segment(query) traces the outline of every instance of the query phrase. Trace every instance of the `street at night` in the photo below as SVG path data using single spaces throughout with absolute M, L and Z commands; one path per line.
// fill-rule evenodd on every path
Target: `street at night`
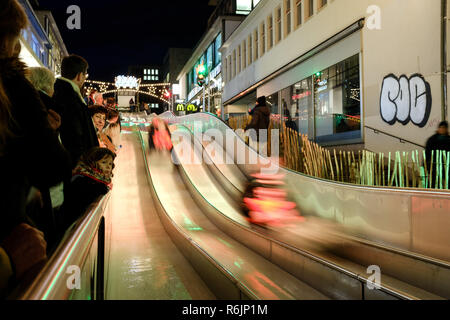
M 81 301 L 115 301 L 114 309 L 125 301 L 146 301 L 153 311 L 173 319 L 234 318 L 277 319 L 305 308 L 329 310 L 331 316 L 349 312 L 341 304 L 327 309 L 328 300 L 362 301 L 367 300 L 403 300 L 450 300 L 450 155 L 448 75 L 450 60 L 449 0 L 211 0 L 162 2 L 129 0 L 0 0 L 0 300 Z

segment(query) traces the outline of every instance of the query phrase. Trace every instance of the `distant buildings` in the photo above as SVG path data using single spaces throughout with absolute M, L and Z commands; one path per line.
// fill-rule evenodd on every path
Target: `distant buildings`
M 18 0 L 24 8 L 30 23 L 28 28 L 22 32 L 20 41 L 22 48 L 20 58 L 30 67 L 34 67 L 41 66 L 46 67 L 53 71 L 56 75 L 60 75 L 61 64 L 63 57 L 69 54 L 68 52 L 55 21 L 50 11 L 46 10 L 39 10 L 39 3 L 35 0 L 30 1 L 26 0 Z
M 161 70 L 161 66 L 157 65 L 136 65 L 132 66 L 129 66 L 128 71 L 128 75 L 141 79 L 141 84 L 147 84 L 158 83 L 162 82 Z
M 218 114 L 223 114 L 221 101 L 222 87 L 222 56 L 220 50 L 224 41 L 229 37 L 251 11 L 255 8 L 259 1 L 253 0 L 222 0 L 218 4 L 215 10 L 209 19 L 207 31 L 193 51 L 186 63 L 177 77 L 179 83 L 180 93 L 180 98 L 187 104 L 193 104 L 203 111 Z M 197 77 L 199 66 L 204 66 L 207 75 L 205 86 L 199 86 Z
M 128 75 L 133 76 L 141 80 L 141 86 L 156 84 L 164 82 L 162 78 L 162 67 L 159 65 L 154 65 L 150 64 L 148 65 L 134 65 L 128 67 Z M 136 95 L 136 105 L 137 103 L 142 111 L 144 103 L 148 104 L 154 113 L 162 113 L 169 107 L 165 105 L 155 96 L 149 95 L 139 91 Z M 158 88 L 155 93 L 158 97 L 162 88 Z
M 68 52 L 56 23 L 51 12 L 47 10 L 36 10 L 35 12 L 49 39 L 51 47 L 48 51 L 48 66 L 56 75 L 60 75 L 61 71 L 61 64 L 64 57 L 68 55 Z

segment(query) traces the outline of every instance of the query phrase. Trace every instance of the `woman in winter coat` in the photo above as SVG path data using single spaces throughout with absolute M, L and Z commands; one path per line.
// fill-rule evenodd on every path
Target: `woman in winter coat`
M 107 148 L 113 152 L 113 154 L 117 152 L 116 148 L 112 141 L 111 137 L 107 136 L 104 132 L 104 130 L 106 123 L 106 119 L 108 114 L 108 110 L 104 107 L 100 105 L 94 105 L 89 108 L 89 112 L 90 112 L 94 125 L 96 129 L 100 147 Z

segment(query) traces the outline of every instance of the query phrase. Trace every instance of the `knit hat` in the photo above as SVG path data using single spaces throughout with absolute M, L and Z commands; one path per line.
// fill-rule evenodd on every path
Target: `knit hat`
M 258 98 L 257 101 L 259 106 L 264 106 L 268 105 L 266 103 L 266 97 L 264 96 L 262 96 Z

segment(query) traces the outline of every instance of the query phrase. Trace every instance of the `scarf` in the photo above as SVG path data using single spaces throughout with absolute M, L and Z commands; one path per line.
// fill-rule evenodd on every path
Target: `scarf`
M 112 190 L 113 185 L 112 182 L 111 178 L 107 178 L 101 171 L 95 168 L 88 166 L 84 163 L 80 162 L 75 169 L 74 168 L 72 180 L 79 176 L 84 176 L 96 181 L 96 182 L 101 183 L 107 186 L 109 190 Z

